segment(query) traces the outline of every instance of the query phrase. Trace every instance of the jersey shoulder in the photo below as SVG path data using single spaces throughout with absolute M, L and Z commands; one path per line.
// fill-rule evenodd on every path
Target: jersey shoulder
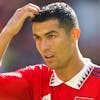
M 100 78 L 100 66 L 96 65 L 94 65 L 94 68 L 91 74 L 93 76 L 97 78 Z
M 19 69 L 18 71 L 28 71 L 33 70 L 31 71 L 36 70 L 36 71 L 43 70 L 50 70 L 50 69 L 47 65 L 43 64 L 37 64 L 35 65 L 29 65 L 24 68 Z

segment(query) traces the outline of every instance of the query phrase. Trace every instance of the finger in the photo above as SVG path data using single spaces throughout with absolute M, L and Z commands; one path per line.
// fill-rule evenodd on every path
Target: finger
M 28 6 L 28 8 L 27 8 L 29 12 L 32 12 L 34 14 L 38 14 L 39 12 L 39 11 L 36 7 Z
M 40 10 L 40 8 L 38 6 L 31 3 L 27 4 L 27 5 L 23 7 L 26 11 L 32 12 L 34 14 L 38 14 Z
M 30 3 L 18 9 L 17 10 L 17 15 L 20 15 L 18 17 L 22 16 L 20 17 L 22 18 L 26 19 L 29 15 L 29 17 L 33 17 L 37 14 L 38 14 L 40 9 L 39 8 L 39 7 L 33 4 Z
M 40 7 L 31 3 L 27 4 L 32 7 L 38 9 L 36 10 L 40 11 Z
M 35 14 L 31 13 L 28 14 L 28 15 L 30 18 L 34 18 L 35 16 Z

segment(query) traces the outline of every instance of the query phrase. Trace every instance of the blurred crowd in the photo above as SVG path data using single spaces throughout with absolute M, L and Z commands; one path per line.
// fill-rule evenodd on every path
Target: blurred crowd
M 8 0 L 0 0 L 0 32 L 16 10 L 17 9 L 21 7 L 30 2 L 35 4 L 41 7 L 42 6 L 46 5 L 52 2 L 60 1 L 65 2 L 72 6 L 72 7 L 76 12 L 78 16 L 80 26 L 81 30 L 81 36 L 79 41 L 80 49 L 83 55 L 86 57 L 90 58 L 92 61 L 93 62 L 99 65 L 100 65 L 100 44 L 100 6 L 100 0 Z M 23 27 L 17 36 L 15 36 L 7 50 L 5 57 L 4 55 L 3 66 L 0 71 L 2 72 L 9 71 L 13 71 L 20 68 L 24 67 L 28 65 L 33 65 L 38 63 L 44 63 L 40 55 L 36 49 L 35 44 L 35 43 L 32 37 L 32 33 L 31 24 L 29 19 L 28 18 L 25 22 Z

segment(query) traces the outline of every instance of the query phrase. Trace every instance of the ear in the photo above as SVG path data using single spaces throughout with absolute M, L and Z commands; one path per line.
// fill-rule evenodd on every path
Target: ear
M 74 42 L 78 41 L 80 36 L 80 28 L 75 27 L 73 28 L 71 34 L 72 32 L 72 38 Z

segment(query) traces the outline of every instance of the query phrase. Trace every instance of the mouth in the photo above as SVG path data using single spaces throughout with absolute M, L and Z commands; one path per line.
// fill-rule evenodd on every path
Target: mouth
M 53 60 L 54 56 L 55 55 L 45 55 L 44 58 L 46 60 Z

